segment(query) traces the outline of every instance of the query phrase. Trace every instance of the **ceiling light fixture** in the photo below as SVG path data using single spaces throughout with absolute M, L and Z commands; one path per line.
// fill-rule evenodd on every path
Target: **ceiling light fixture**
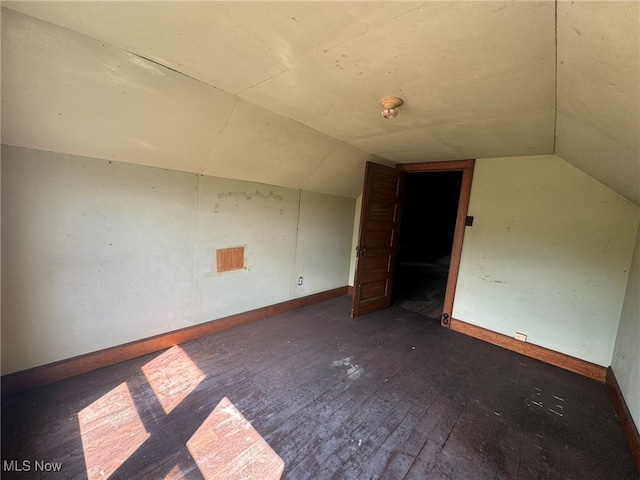
M 384 109 L 381 113 L 384 118 L 391 119 L 395 118 L 398 114 L 397 107 L 403 104 L 403 100 L 397 97 L 386 97 L 380 100 L 380 104 Z

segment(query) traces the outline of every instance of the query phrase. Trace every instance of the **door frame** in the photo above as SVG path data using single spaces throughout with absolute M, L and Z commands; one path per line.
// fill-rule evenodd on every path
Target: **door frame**
M 464 235 L 469 204 L 475 159 L 467 160 L 445 161 L 417 163 L 397 164 L 396 168 L 407 173 L 432 172 L 462 171 L 462 179 L 451 254 L 451 260 L 447 280 L 441 325 L 446 328 L 450 328 L 452 316 L 452 312 L 459 270 Z

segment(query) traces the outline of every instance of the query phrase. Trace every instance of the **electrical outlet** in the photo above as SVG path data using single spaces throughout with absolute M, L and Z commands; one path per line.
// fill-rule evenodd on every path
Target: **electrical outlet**
M 302 285 L 303 283 L 303 278 L 302 276 L 298 278 L 298 285 Z
M 527 335 L 525 334 L 520 333 L 516 332 L 515 335 L 515 339 L 520 341 L 525 342 L 527 341 Z

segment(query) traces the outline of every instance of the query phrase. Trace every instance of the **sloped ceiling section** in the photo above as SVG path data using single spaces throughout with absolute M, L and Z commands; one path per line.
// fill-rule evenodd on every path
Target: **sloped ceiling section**
M 303 188 L 336 195 L 355 197 L 359 194 L 365 160 L 384 161 L 375 156 L 287 118 L 109 44 L 3 8 L 2 24 L 2 141 L 7 144 L 92 157 L 297 188 Z M 327 169 L 338 178 L 334 181 L 326 181 Z
M 392 163 L 547 154 L 553 151 L 634 201 L 640 203 L 638 136 L 639 89 L 637 3 L 583 2 L 403 2 L 3 2 L 2 21 L 2 139 L 4 143 L 259 182 L 347 196 L 359 195 L 365 159 Z M 405 101 L 396 120 L 382 120 L 378 99 L 388 95 L 400 95 Z M 556 12 L 558 23 L 558 63 L 556 59 Z
M 556 154 L 640 205 L 640 2 L 567 2 L 558 3 L 558 90 Z

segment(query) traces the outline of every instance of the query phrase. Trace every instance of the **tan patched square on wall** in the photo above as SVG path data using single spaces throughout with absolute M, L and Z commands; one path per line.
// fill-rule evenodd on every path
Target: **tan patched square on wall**
M 244 267 L 244 247 L 234 247 L 232 248 L 216 249 L 216 272 L 218 273 L 243 269 Z

